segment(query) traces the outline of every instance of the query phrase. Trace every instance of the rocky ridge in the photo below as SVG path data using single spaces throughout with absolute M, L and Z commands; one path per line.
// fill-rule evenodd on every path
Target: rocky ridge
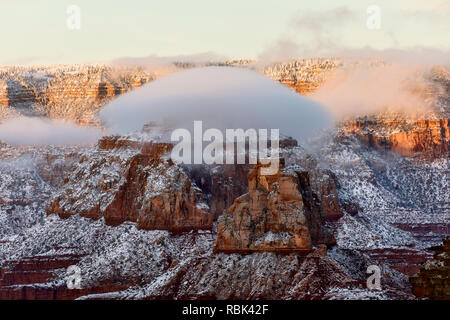
M 216 232 L 212 224 L 187 228 L 170 219 L 151 220 L 160 211 L 163 217 L 170 217 L 174 211 L 158 209 L 177 202 L 177 193 L 169 191 L 177 185 L 165 171 L 174 170 L 189 180 L 191 171 L 173 167 L 164 155 L 170 149 L 167 145 L 145 142 L 127 137 L 104 137 L 95 149 L 79 152 L 79 161 L 75 162 L 59 191 L 53 196 L 48 209 L 50 214 L 33 227 L 26 229 L 18 236 L 4 237 L 1 244 L 2 251 L 3 296 L 21 298 L 75 298 L 79 297 L 99 299 L 118 298 L 136 299 L 141 298 L 278 298 L 327 299 L 335 297 L 374 297 L 364 287 L 363 265 L 351 268 L 343 267 L 349 258 L 347 252 L 333 253 L 328 257 L 326 247 L 316 246 L 325 242 L 321 239 L 328 207 L 322 205 L 323 198 L 330 203 L 343 203 L 336 193 L 344 194 L 329 171 L 317 168 L 318 164 L 299 147 L 289 147 L 282 151 L 287 162 L 295 162 L 299 173 L 285 172 L 265 182 L 255 172 L 250 174 L 249 191 L 253 192 L 257 179 L 260 186 L 274 188 L 283 178 L 286 183 L 297 184 L 296 188 L 279 188 L 270 196 L 263 190 L 257 204 L 266 197 L 278 198 L 271 209 L 282 210 L 296 208 L 308 217 L 299 228 L 308 232 L 311 242 L 306 251 L 287 250 L 277 242 L 267 242 L 254 253 L 235 244 L 231 251 L 221 253 L 214 249 L 217 239 L 224 238 L 220 216 Z M 141 177 L 147 175 L 146 189 L 160 190 L 163 204 L 150 211 L 141 210 L 152 200 L 125 182 L 131 173 Z M 67 290 L 65 268 L 70 259 L 83 270 L 83 289 L 79 291 Z M 386 267 L 386 272 L 392 280 L 380 297 L 405 297 L 401 275 Z M 198 188 L 190 181 L 191 187 L 201 194 L 203 188 L 210 191 L 219 188 L 213 183 L 228 180 L 230 172 L 214 170 L 217 178 Z M 135 212 L 149 216 L 149 220 L 130 215 L 116 215 L 114 210 L 106 209 L 114 203 L 124 203 Z M 216 201 L 211 193 L 202 194 L 206 204 Z M 189 211 L 183 211 L 185 215 L 178 221 L 191 223 Z M 342 208 L 342 219 L 327 219 L 337 224 L 349 214 Z M 157 176 L 151 174 L 160 163 L 164 163 L 164 172 L 156 170 Z M 266 226 L 283 227 L 282 219 Z M 257 237 L 251 237 L 250 246 L 259 246 Z M 338 228 L 338 241 L 344 249 L 348 245 L 343 242 Z M 301 190 L 296 199 L 287 197 L 296 190 Z M 255 274 L 247 283 L 241 284 L 248 274 Z M 103 204 L 104 211 L 97 211 L 92 208 Z M 201 209 L 208 213 L 208 206 L 201 205 Z M 163 195 L 168 192 L 173 194 L 174 199 Z M 147 160 L 131 161 L 136 156 Z M 140 221 L 158 222 L 144 225 Z M 288 232 L 291 225 L 283 224 Z M 233 181 L 239 181 L 240 172 Z M 242 235 L 250 230 L 243 228 Z M 184 197 L 191 192 L 184 190 Z M 371 258 L 367 257 L 367 264 L 371 263 Z M 285 274 L 280 274 L 280 270 L 287 270 Z M 215 216 L 210 212 L 207 218 Z M 249 270 L 248 263 L 254 264 Z
M 410 282 L 412 283 L 414 294 L 419 297 L 442 300 L 450 300 L 450 237 L 446 237 L 443 241 L 442 245 L 429 248 L 435 252 L 433 258 L 434 259 L 427 260 L 420 269 L 419 273 L 415 276 L 410 278 Z
M 417 120 L 413 121 L 403 120 L 375 120 L 365 119 L 363 120 L 349 121 L 342 123 L 342 130 L 344 134 L 351 134 L 357 136 L 363 143 L 369 147 L 376 148 L 386 151 L 392 151 L 407 157 L 421 156 L 431 160 L 448 156 L 450 151 L 450 142 L 449 119 L 429 120 Z
M 65 65 L 50 67 L 0 67 L 0 120 L 13 116 L 21 115 L 28 116 L 42 116 L 70 120 L 82 124 L 98 124 L 97 113 L 100 107 L 116 96 L 127 92 L 143 85 L 151 80 L 150 76 L 139 68 L 122 68 L 103 65 Z
M 221 215 L 217 222 L 218 235 L 215 250 L 225 252 L 251 252 L 264 251 L 287 252 L 292 251 L 307 252 L 311 250 L 313 244 L 323 243 L 322 225 L 323 221 L 318 199 L 316 195 L 311 192 L 308 173 L 304 171 L 299 171 L 294 168 L 283 168 L 273 175 L 264 175 L 260 173 L 263 166 L 258 165 L 248 174 L 248 193 L 237 198 L 232 206 Z
M 204 166 L 188 168 L 173 166 L 163 154 L 170 147 L 148 143 L 125 137 L 110 137 L 102 139 L 94 149 L 69 152 L 38 150 L 49 156 L 37 157 L 32 166 L 10 166 L 0 172 L 3 177 L 14 176 L 0 181 L 16 181 L 2 185 L 1 191 L 5 194 L 15 190 L 15 199 L 20 199 L 27 191 L 30 199 L 39 199 L 38 206 L 27 203 L 0 202 L 12 209 L 1 214 L 8 221 L 17 221 L 16 227 L 8 229 L 0 241 L 2 296 L 34 298 L 184 298 L 275 298 L 322 299 L 369 298 L 386 299 L 398 297 L 411 298 L 410 288 L 404 274 L 411 275 L 418 271 L 421 263 L 430 257 L 425 248 L 440 241 L 449 231 L 449 189 L 448 137 L 448 130 L 432 121 L 391 123 L 385 119 L 380 123 L 364 122 L 363 127 L 349 123 L 311 156 L 298 147 L 292 146 L 283 152 L 287 167 L 296 164 L 309 178 L 308 196 L 301 199 L 315 199 L 321 212 L 321 227 L 333 232 L 337 245 L 329 250 L 311 247 L 311 252 L 300 255 L 296 252 L 279 255 L 277 243 L 266 243 L 264 251 L 246 254 L 235 243 L 238 253 L 214 253 L 215 240 L 221 236 L 220 216 L 226 209 L 225 217 L 240 213 L 232 210 L 235 199 L 249 192 L 246 175 L 253 169 L 248 166 Z M 365 269 L 370 264 L 381 265 L 383 270 L 383 292 L 375 293 L 364 289 Z M 65 285 L 67 260 L 83 269 L 83 291 L 69 291 Z M 8 164 L 20 153 L 16 149 L 4 145 L 3 150 Z M 179 210 L 183 223 L 172 228 L 174 221 L 167 217 Z M 45 206 L 50 195 L 54 195 L 47 213 L 58 213 L 63 219 L 54 214 L 45 217 Z M 369 134 L 377 136 L 373 145 L 365 140 Z M 28 225 L 20 221 L 20 216 L 33 218 Z M 175 183 L 170 172 L 175 172 L 181 183 Z M 131 182 L 135 180 L 146 186 L 144 190 Z M 219 217 L 217 233 L 212 221 Z M 279 199 L 284 192 L 271 190 Z M 261 199 L 265 202 L 269 195 L 263 192 Z M 298 199 L 293 201 L 295 207 L 301 205 Z M 396 133 L 407 131 L 406 137 Z
M 172 145 L 165 143 L 140 142 L 122 137 L 103 137 L 99 142 L 97 148 L 82 155 L 70 175 L 66 180 L 61 192 L 51 200 L 47 210 L 48 214 L 55 213 L 62 217 L 66 218 L 74 214 L 95 219 L 104 217 L 107 224 L 117 225 L 127 221 L 136 222 L 139 228 L 152 230 L 156 229 L 176 231 L 211 228 L 213 217 L 209 212 L 209 207 L 203 202 L 200 189 L 192 184 L 188 176 L 168 158 L 163 157 L 171 151 Z

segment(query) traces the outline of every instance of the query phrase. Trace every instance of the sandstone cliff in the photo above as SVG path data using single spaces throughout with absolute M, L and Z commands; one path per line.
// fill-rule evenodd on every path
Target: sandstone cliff
M 180 168 L 172 164 L 164 154 L 171 146 L 164 144 L 143 142 L 130 137 L 109 137 L 101 140 L 95 149 L 69 151 L 28 150 L 30 154 L 40 154 L 33 169 L 9 160 L 16 158 L 19 149 L 1 145 L 0 158 L 8 157 L 8 165 L 0 165 L 0 231 L 7 235 L 0 239 L 0 297 L 35 299 L 74 298 L 81 296 L 94 299 L 184 298 L 275 299 L 390 298 L 399 296 L 389 290 L 394 282 L 404 297 L 409 298 L 410 288 L 398 271 L 409 275 L 417 272 L 417 266 L 429 257 L 423 248 L 430 242 L 441 241 L 443 234 L 449 234 L 449 186 L 448 138 L 448 121 L 443 125 L 440 120 L 392 122 L 388 120 L 360 125 L 355 122 L 348 122 L 340 135 L 321 148 L 316 161 L 297 154 L 298 148 L 283 152 L 287 166 L 277 176 L 263 180 L 251 166 L 200 166 L 196 168 Z M 376 293 L 365 291 L 366 267 L 371 264 L 382 266 L 383 292 Z M 83 291 L 69 291 L 65 285 L 67 264 L 77 264 L 83 271 Z M 433 278 L 435 273 L 421 274 L 425 277 L 417 288 L 438 297 L 442 292 L 442 283 Z M 320 244 L 332 242 L 323 227 L 324 221 L 336 236 L 337 246 L 326 251 Z M 311 80 L 297 86 L 296 90 L 304 92 L 317 81 Z M 431 161 L 415 161 L 409 157 L 429 153 Z M 52 193 L 47 217 L 41 217 L 42 207 Z M 225 214 L 219 218 L 217 235 L 211 222 L 225 210 Z M 23 113 L 28 102 L 20 102 L 13 107 Z M 406 156 L 389 157 L 385 150 L 392 150 Z M 442 255 L 435 258 L 440 265 Z
M 192 165 L 184 166 L 183 168 L 189 176 L 192 181 L 200 188 L 204 196 L 206 202 L 210 208 L 210 212 L 214 215 L 214 219 L 217 219 L 223 212 L 231 206 L 236 198 L 248 192 L 248 181 L 247 176 L 253 165 L 245 164 L 238 164 L 234 165 L 230 164 L 224 164 L 222 165 Z
M 311 190 L 308 173 L 304 171 L 298 171 L 293 168 L 283 168 L 276 175 L 261 175 L 261 165 L 257 165 L 248 175 L 248 193 L 237 198 L 232 206 L 219 217 L 217 224 L 218 232 L 216 246 L 216 251 L 233 252 L 274 251 L 278 252 L 297 251 L 306 251 L 311 250 L 313 244 L 323 243 L 324 237 L 322 230 L 322 213 L 317 197 Z
M 420 298 L 425 298 L 443 300 L 450 300 L 450 238 L 448 235 L 443 241 L 443 245 L 431 248 L 435 253 L 433 259 L 426 261 L 420 269 L 418 274 L 410 278 L 410 281 L 413 287 L 413 293 Z
M 76 66 L 69 66 L 41 67 L 0 67 L 0 120 L 14 113 L 29 116 L 37 116 L 41 115 L 52 118 L 61 118 L 85 124 L 97 124 L 96 114 L 101 106 L 116 96 L 141 86 L 151 80 L 150 76 L 138 68 L 116 68 L 108 66 L 84 65 Z
M 127 221 L 136 222 L 139 228 L 148 229 L 160 229 L 176 231 L 211 228 L 213 216 L 209 214 L 209 207 L 203 203 L 200 189 L 193 184 L 185 173 L 168 159 L 163 156 L 171 150 L 172 144 L 145 142 L 145 143 L 118 137 L 106 137 L 99 141 L 97 149 L 82 155 L 79 162 L 65 182 L 60 193 L 52 200 L 47 210 L 48 214 L 56 213 L 63 218 L 75 214 L 95 219 L 104 217 L 107 224 L 117 225 Z
M 364 120 L 348 121 L 342 124 L 342 129 L 344 134 L 354 134 L 368 147 L 389 151 L 393 151 L 401 155 L 408 157 L 419 155 L 431 160 L 449 155 L 450 147 L 450 140 L 449 119 L 427 120 L 414 120 L 416 121 L 400 120 L 391 121 L 385 120 Z
M 331 73 L 333 71 L 342 65 L 342 59 L 315 58 L 310 59 L 299 59 L 288 62 L 284 62 L 271 64 L 263 68 L 262 73 L 267 76 L 287 86 L 292 88 L 300 94 L 310 94 L 313 92 L 327 80 Z

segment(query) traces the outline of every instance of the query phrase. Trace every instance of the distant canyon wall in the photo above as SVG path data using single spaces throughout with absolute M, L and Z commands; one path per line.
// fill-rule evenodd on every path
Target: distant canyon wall
M 0 119 L 13 115 L 38 116 L 45 116 L 51 118 L 60 118 L 77 122 L 81 124 L 93 124 L 97 122 L 96 115 L 100 107 L 116 96 L 130 91 L 147 83 L 151 80 L 150 76 L 139 68 L 121 68 L 106 66 L 96 66 L 92 65 L 80 66 L 72 66 L 42 67 L 6 67 L 0 68 Z
M 139 87 L 154 79 L 150 70 L 144 70 L 140 68 L 124 68 L 115 66 L 75 65 L 71 66 L 43 67 L 0 67 L 0 120 L 16 115 L 37 116 L 45 116 L 51 118 L 61 118 L 74 121 L 80 124 L 98 125 L 97 114 L 101 107 L 115 97 Z M 363 142 L 369 146 L 391 150 L 405 156 L 412 156 L 419 152 L 426 154 L 428 158 L 432 159 L 447 155 L 449 151 L 448 107 L 450 103 L 450 74 L 445 67 L 431 69 L 429 76 L 431 83 L 435 83 L 439 89 L 438 101 L 443 107 L 443 112 L 435 114 L 434 119 L 393 120 L 387 116 L 356 118 L 341 122 L 340 127 L 344 134 L 354 134 Z M 235 60 L 204 64 L 211 65 L 244 67 L 254 69 L 271 78 L 293 89 L 300 94 L 310 95 L 327 81 L 337 69 L 345 68 L 348 63 L 339 58 L 310 58 L 259 66 L 252 60 Z M 174 63 L 178 70 L 200 66 L 196 64 L 182 65 Z
M 318 88 L 328 79 L 334 70 L 343 66 L 343 62 L 339 59 L 335 58 L 331 59 L 323 58 L 314 58 L 310 59 L 300 59 L 282 63 L 276 63 L 265 66 L 262 70 L 262 73 L 270 78 L 283 84 L 293 89 L 298 93 L 306 95 L 313 93 Z
M 417 155 L 431 160 L 447 156 L 449 155 L 450 147 L 450 134 L 449 125 L 450 119 L 443 118 L 434 120 L 416 120 L 414 121 L 400 120 L 391 121 L 387 120 L 359 120 L 347 121 L 342 124 L 342 131 L 345 135 L 350 134 L 354 135 L 367 146 L 388 151 L 393 151 L 403 156 L 410 157 Z

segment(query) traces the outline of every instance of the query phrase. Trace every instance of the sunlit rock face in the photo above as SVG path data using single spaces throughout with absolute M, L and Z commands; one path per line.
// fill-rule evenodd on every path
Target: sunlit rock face
M 307 95 L 311 94 L 331 77 L 333 71 L 343 66 L 343 62 L 342 59 L 332 58 L 312 58 L 310 59 L 298 59 L 291 61 L 271 64 L 263 68 L 262 73 L 267 76 L 287 86 L 292 88 L 301 94 Z
M 62 65 L 60 66 L 9 67 L 0 67 L 0 121 L 9 115 L 40 116 L 70 120 L 82 124 L 93 124 L 98 123 L 96 116 L 99 108 L 112 98 L 141 86 L 151 80 L 150 76 L 138 68 L 122 68 L 103 65 Z
M 424 248 L 441 242 L 449 227 L 449 161 L 445 153 L 431 161 L 400 156 L 397 149 L 363 143 L 365 134 L 389 131 L 390 125 L 381 124 L 364 130 L 335 135 L 312 156 L 292 141 L 282 153 L 287 165 L 300 168 L 263 179 L 254 170 L 248 182 L 248 174 L 253 168 L 249 165 L 201 165 L 189 168 L 173 166 L 165 155 L 171 146 L 125 136 L 111 136 L 101 139 L 95 148 L 26 148 L 26 156 L 33 155 L 30 167 L 23 165 L 19 156 L 21 148 L 0 144 L 0 209 L 0 298 L 21 299 L 74 299 L 139 299 L 143 298 L 212 299 L 411 299 L 411 290 L 406 275 L 418 273 L 420 263 L 430 258 Z M 82 290 L 67 290 L 66 266 L 76 263 L 83 271 Z M 367 266 L 377 264 L 382 270 L 382 292 L 366 290 Z M 327 243 L 322 219 L 335 238 L 336 246 L 326 249 L 318 244 Z M 437 138 L 441 129 L 430 122 L 418 128 Z M 411 135 L 407 126 L 391 126 L 393 133 Z M 301 75 L 307 82 L 316 80 L 312 66 Z M 288 233 L 287 241 L 276 241 L 276 229 Z M 235 225 L 250 211 L 250 224 Z M 229 237 L 224 230 L 239 231 L 236 238 Z M 296 66 L 286 66 L 286 80 Z M 419 152 L 426 155 L 432 150 L 440 150 L 439 146 Z M 211 220 L 219 218 L 217 233 Z M 45 216 L 46 204 L 50 214 Z
M 59 194 L 55 195 L 47 209 L 48 214 L 55 213 L 64 218 L 76 214 L 95 219 L 104 217 L 107 224 L 118 225 L 126 221 L 136 222 L 139 228 L 178 231 L 211 228 L 213 217 L 209 212 L 209 207 L 202 202 L 201 191 L 195 185 L 191 184 L 189 177 L 165 156 L 172 148 L 172 144 L 145 142 L 139 142 L 118 137 L 104 137 L 99 143 L 97 148 L 82 155 L 79 162 L 75 166 Z
M 203 128 L 234 129 L 240 128 L 245 129 L 279 129 L 281 133 L 301 140 L 313 136 L 319 131 L 330 127 L 332 123 L 330 115 L 320 105 L 305 97 L 300 96 L 288 88 L 257 73 L 246 69 L 226 67 L 208 67 L 179 72 L 157 80 L 125 96 L 120 97 L 108 105 L 100 112 L 100 116 L 104 123 L 114 132 L 124 133 L 141 129 L 145 123 L 150 121 L 173 128 L 184 128 L 191 130 L 195 120 L 203 120 Z
M 311 191 L 308 172 L 293 168 L 283 168 L 273 175 L 264 175 L 260 173 L 263 166 L 258 165 L 248 174 L 248 185 L 249 192 L 236 199 L 233 205 L 220 216 L 217 225 L 218 233 L 215 251 L 228 252 L 244 252 L 267 251 L 283 252 L 300 251 L 307 252 L 312 249 L 313 244 L 323 243 L 325 238 L 322 228 L 323 218 L 319 200 L 316 194 Z
M 450 151 L 450 142 L 449 119 L 436 119 L 434 120 L 416 120 L 414 121 L 400 120 L 391 121 L 387 120 L 362 120 L 348 121 L 342 124 L 342 129 L 345 134 L 354 134 L 361 141 L 368 146 L 387 151 L 392 151 L 407 157 L 412 157 L 417 155 L 430 161 L 443 157 L 448 156 Z

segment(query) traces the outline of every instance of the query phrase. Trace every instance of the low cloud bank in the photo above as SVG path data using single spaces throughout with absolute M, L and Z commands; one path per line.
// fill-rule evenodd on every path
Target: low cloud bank
M 119 97 L 101 110 L 100 117 L 105 125 L 111 132 L 124 133 L 142 129 L 143 125 L 149 122 L 153 122 L 171 128 L 184 128 L 192 131 L 194 120 L 202 120 L 204 129 L 215 128 L 220 130 L 241 128 L 246 129 L 280 129 L 280 133 L 294 137 L 300 140 L 311 138 L 319 132 L 331 127 L 333 123 L 331 114 L 319 104 L 305 97 L 299 95 L 282 85 L 253 71 L 246 69 L 227 67 L 206 67 L 175 73 L 155 81 L 126 95 Z
M 0 141 L 4 141 L 11 145 L 45 145 L 49 144 L 56 145 L 71 145 L 95 143 L 102 135 L 102 131 L 97 128 L 83 126 L 79 126 L 73 123 L 67 121 L 41 118 L 21 117 L 17 117 L 0 124 Z
M 336 117 L 361 116 L 384 112 L 407 114 L 412 117 L 417 117 L 433 111 L 436 95 L 428 95 L 429 91 L 432 87 L 430 81 L 426 80 L 426 75 L 429 69 L 417 68 L 396 64 L 373 66 L 359 66 L 345 70 L 339 70 L 322 86 L 311 97 L 326 106 Z M 438 84 L 434 84 L 434 90 L 441 89 Z
M 182 70 L 184 66 L 189 66 L 193 64 L 200 65 L 210 63 L 214 61 L 220 61 L 227 60 L 228 57 L 211 52 L 203 52 L 203 53 L 183 55 L 166 56 L 152 55 L 141 57 L 122 57 L 111 61 L 112 66 L 138 67 L 142 68 L 157 78 L 178 71 Z

